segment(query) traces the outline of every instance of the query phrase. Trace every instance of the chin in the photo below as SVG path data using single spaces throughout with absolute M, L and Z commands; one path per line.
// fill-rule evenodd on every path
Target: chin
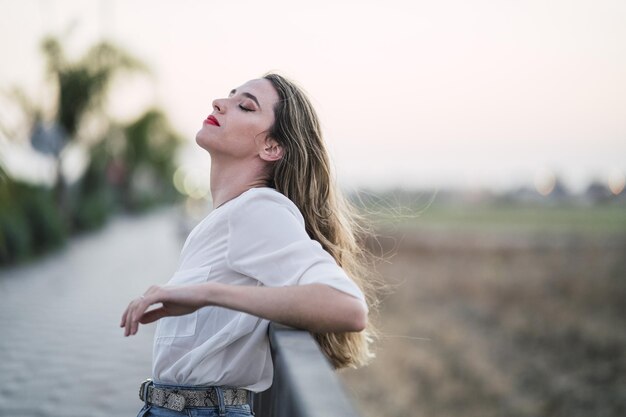
M 196 135 L 196 143 L 202 148 L 208 151 L 208 142 L 207 138 L 202 136 L 202 130 L 200 130 Z

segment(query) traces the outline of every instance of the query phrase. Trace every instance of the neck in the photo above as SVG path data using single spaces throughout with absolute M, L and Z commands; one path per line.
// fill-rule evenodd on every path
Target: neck
M 254 188 L 262 187 L 267 185 L 267 179 L 262 164 L 250 164 L 250 160 L 246 162 L 242 161 L 238 163 L 230 161 L 227 163 L 216 158 L 212 158 L 210 180 L 210 186 L 214 210 L 223 204 L 235 198 L 249 189 Z

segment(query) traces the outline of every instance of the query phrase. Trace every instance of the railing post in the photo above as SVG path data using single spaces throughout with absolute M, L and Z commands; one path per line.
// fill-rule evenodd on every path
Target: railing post
M 274 367 L 274 378 L 272 387 L 268 390 L 255 396 L 254 410 L 257 417 L 330 417 L 335 416 L 360 417 L 345 393 L 341 383 L 315 341 L 308 332 L 294 329 L 271 323 L 269 330 L 269 335 Z

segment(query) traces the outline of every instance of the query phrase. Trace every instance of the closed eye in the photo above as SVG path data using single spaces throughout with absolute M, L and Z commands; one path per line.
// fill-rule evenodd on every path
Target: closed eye
M 249 108 L 242 106 L 244 105 L 239 105 L 239 107 L 242 111 L 246 112 L 250 112 L 255 110 L 250 108 Z

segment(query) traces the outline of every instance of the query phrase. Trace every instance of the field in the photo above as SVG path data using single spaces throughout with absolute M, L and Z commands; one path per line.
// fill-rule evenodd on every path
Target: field
M 400 210 L 400 221 L 389 215 L 377 215 L 381 246 L 387 254 L 385 261 L 379 263 L 378 270 L 388 287 L 376 322 L 382 333 L 377 346 L 377 357 L 369 367 L 340 373 L 363 416 L 449 416 L 478 417 L 501 416 L 626 416 L 626 208 L 617 206 L 595 207 L 516 207 L 512 206 L 457 208 L 431 206 L 423 209 L 418 217 Z

